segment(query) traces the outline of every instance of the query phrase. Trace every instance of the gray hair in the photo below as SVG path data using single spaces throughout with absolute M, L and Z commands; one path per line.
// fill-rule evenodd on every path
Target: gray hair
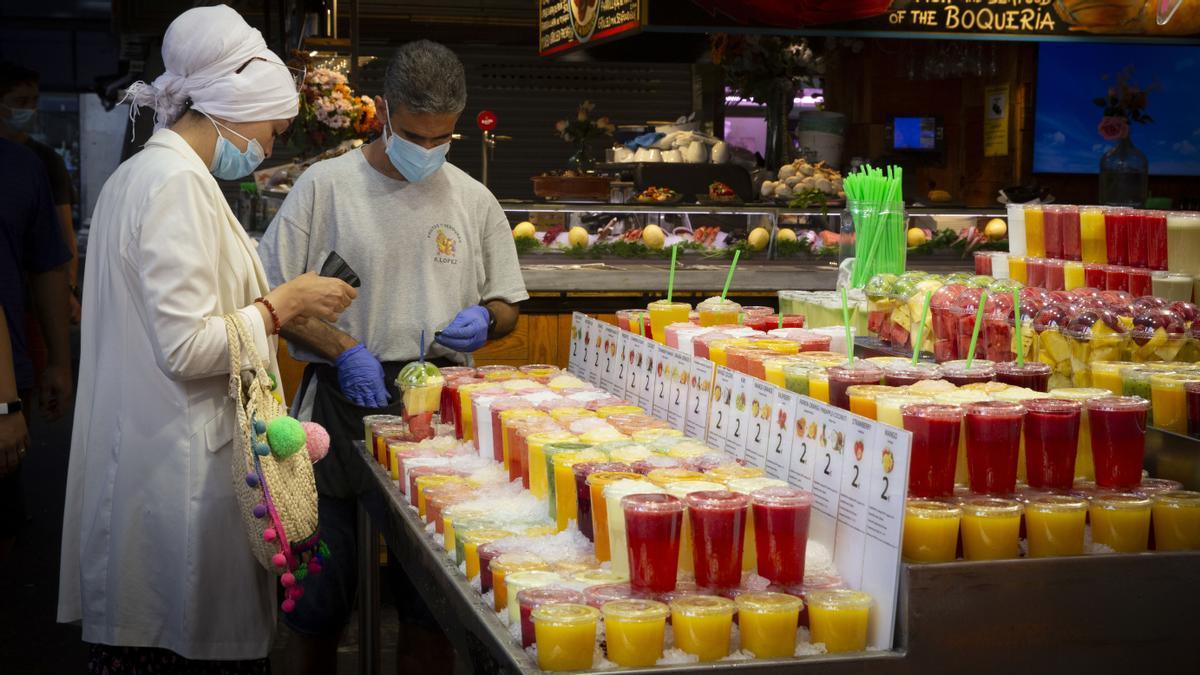
M 464 66 L 453 51 L 441 44 L 426 40 L 419 40 L 404 44 L 394 52 L 387 69 L 384 84 L 385 97 L 393 112 L 401 104 L 411 112 L 436 114 L 461 113 L 466 107 L 466 87 Z

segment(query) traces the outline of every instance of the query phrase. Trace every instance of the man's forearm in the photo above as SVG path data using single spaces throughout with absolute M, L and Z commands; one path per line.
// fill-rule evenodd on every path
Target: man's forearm
M 281 334 L 288 342 L 295 344 L 332 363 L 344 352 L 358 344 L 358 340 L 330 324 L 313 318 L 297 317 L 282 327 Z
M 36 311 L 48 352 L 48 364 L 58 366 L 69 366 L 71 361 L 68 326 L 70 322 L 69 289 L 67 266 L 63 265 L 50 271 L 30 276 Z
M 489 335 L 489 339 L 498 339 L 506 336 L 515 330 L 519 316 L 519 306 L 500 300 L 492 300 L 485 303 L 486 307 L 491 311 L 496 320 L 496 325 Z
M 67 270 L 69 287 L 78 286 L 78 258 L 77 241 L 73 225 L 72 206 L 68 204 L 55 206 L 62 230 L 62 235 L 72 257 Z

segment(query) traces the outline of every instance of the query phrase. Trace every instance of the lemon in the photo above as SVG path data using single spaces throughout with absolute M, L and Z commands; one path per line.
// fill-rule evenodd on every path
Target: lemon
M 644 244 L 651 249 L 660 249 L 664 246 L 665 240 L 665 235 L 662 229 L 656 225 L 648 225 L 643 229 L 642 237 Z
M 531 238 L 536 236 L 536 231 L 535 226 L 530 222 L 527 221 L 519 223 L 513 230 L 513 238 Z
M 999 218 L 993 218 L 987 222 L 983 233 L 990 239 L 994 241 L 1003 239 L 1007 233 L 1007 225 L 1005 221 Z
M 926 237 L 924 231 L 919 228 L 913 227 L 908 230 L 907 235 L 907 243 L 909 247 L 914 247 L 922 245 L 926 242 Z
M 777 233 L 777 240 L 782 241 L 797 241 L 797 236 L 794 230 L 790 228 L 780 228 Z
M 571 228 L 568 234 L 568 244 L 573 247 L 580 246 L 587 246 L 589 242 L 589 235 L 586 229 L 580 226 L 576 226 Z
M 770 239 L 770 235 L 767 229 L 763 227 L 757 227 L 750 232 L 747 241 L 751 249 L 756 251 L 760 251 L 766 248 Z

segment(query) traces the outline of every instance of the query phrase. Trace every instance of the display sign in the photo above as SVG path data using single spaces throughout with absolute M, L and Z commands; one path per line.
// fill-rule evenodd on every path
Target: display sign
M 691 361 L 688 400 L 689 401 L 685 425 L 685 434 L 691 438 L 706 439 L 708 435 L 709 423 L 713 396 L 712 391 L 715 372 L 715 365 L 710 361 L 694 356 Z
M 655 343 L 655 382 L 652 393 L 653 397 L 650 410 L 653 415 L 660 419 L 667 420 L 669 416 L 669 409 L 672 402 L 671 387 L 673 375 L 670 361 L 673 350 L 663 345 Z
M 866 544 L 862 580 L 859 588 L 871 595 L 875 603 L 870 614 L 868 644 L 878 646 L 891 646 L 894 634 L 899 577 L 906 488 L 908 480 L 912 436 L 910 432 L 887 425 L 880 424 L 878 431 L 879 442 L 868 445 L 868 459 L 865 464 L 870 474 L 870 486 L 867 496 Z
M 667 369 L 670 373 L 666 419 L 672 427 L 682 432 L 686 432 L 686 421 L 689 410 L 690 394 L 690 378 L 692 362 L 692 357 L 677 350 L 664 347 L 666 357 Z
M 713 448 L 725 449 L 728 431 L 731 426 L 730 419 L 733 400 L 734 380 L 735 372 L 724 366 L 716 366 L 712 393 L 711 406 L 706 438 L 706 443 Z
M 826 410 L 818 410 L 817 422 L 819 426 L 812 484 L 813 504 L 810 537 L 823 544 L 831 551 L 835 551 L 836 530 L 846 437 L 846 431 L 849 424 L 850 413 L 830 406 L 823 406 Z
M 561 52 L 585 44 L 602 42 L 615 37 L 632 34 L 641 28 L 644 21 L 643 0 L 538 0 L 538 15 L 539 54 L 544 56 Z
M 747 465 L 766 470 L 767 464 L 767 453 L 773 430 L 773 416 L 777 402 L 774 385 L 756 378 L 750 378 L 747 393 L 749 401 L 746 419 L 746 449 L 745 460 Z
M 798 436 L 803 435 L 797 423 L 797 416 L 799 395 L 783 388 L 773 387 L 775 396 L 774 412 L 770 424 L 770 436 L 766 455 L 765 470 L 767 476 L 785 481 L 789 480 L 789 471 L 793 446 Z
M 570 350 L 568 360 L 568 371 L 582 379 L 584 374 L 583 367 L 585 360 L 584 337 L 585 325 L 592 323 L 590 317 L 575 311 L 572 316 Z
M 622 332 L 617 326 L 605 323 L 600 326 L 599 333 L 601 340 L 601 355 L 599 361 L 600 370 L 599 375 L 601 387 L 609 391 L 615 391 L 618 366 L 618 343 Z
M 638 404 L 647 411 L 651 411 L 654 403 L 654 394 L 657 381 L 655 364 L 657 360 L 657 343 L 650 339 L 639 336 L 639 347 L 638 366 L 639 370 L 638 385 L 636 393 Z
M 838 568 L 846 583 L 857 588 L 861 583 L 866 542 L 867 505 L 870 482 L 868 463 L 872 457 L 867 454 L 867 446 L 877 447 L 880 441 L 877 437 L 879 425 L 871 423 L 870 419 L 851 415 L 844 428 L 845 440 L 838 509 L 835 560 L 840 561 Z
M 753 379 L 746 374 L 734 371 L 732 376 L 731 403 L 728 408 L 728 418 L 725 439 L 725 452 L 738 461 L 745 461 L 747 445 L 748 428 L 750 413 L 749 396 Z
M 607 390 L 623 397 L 627 386 L 627 376 L 629 368 L 629 363 L 628 359 L 629 351 L 629 337 L 632 335 L 627 331 L 618 329 L 616 365 L 616 371 L 613 377 L 612 387 Z

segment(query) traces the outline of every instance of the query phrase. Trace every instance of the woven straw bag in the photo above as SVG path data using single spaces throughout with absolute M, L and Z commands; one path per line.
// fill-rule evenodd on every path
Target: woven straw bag
M 282 401 L 271 392 L 275 387 L 240 315 L 233 313 L 224 317 L 229 345 L 230 365 L 229 394 L 236 408 L 238 429 L 232 466 L 232 479 L 252 552 L 261 565 L 278 575 L 286 590 L 283 610 L 290 611 L 303 590 L 295 583 L 318 571 L 329 552 L 320 539 L 318 525 L 318 498 L 305 429 L 295 420 L 288 417 Z M 243 372 L 243 354 L 250 369 Z

